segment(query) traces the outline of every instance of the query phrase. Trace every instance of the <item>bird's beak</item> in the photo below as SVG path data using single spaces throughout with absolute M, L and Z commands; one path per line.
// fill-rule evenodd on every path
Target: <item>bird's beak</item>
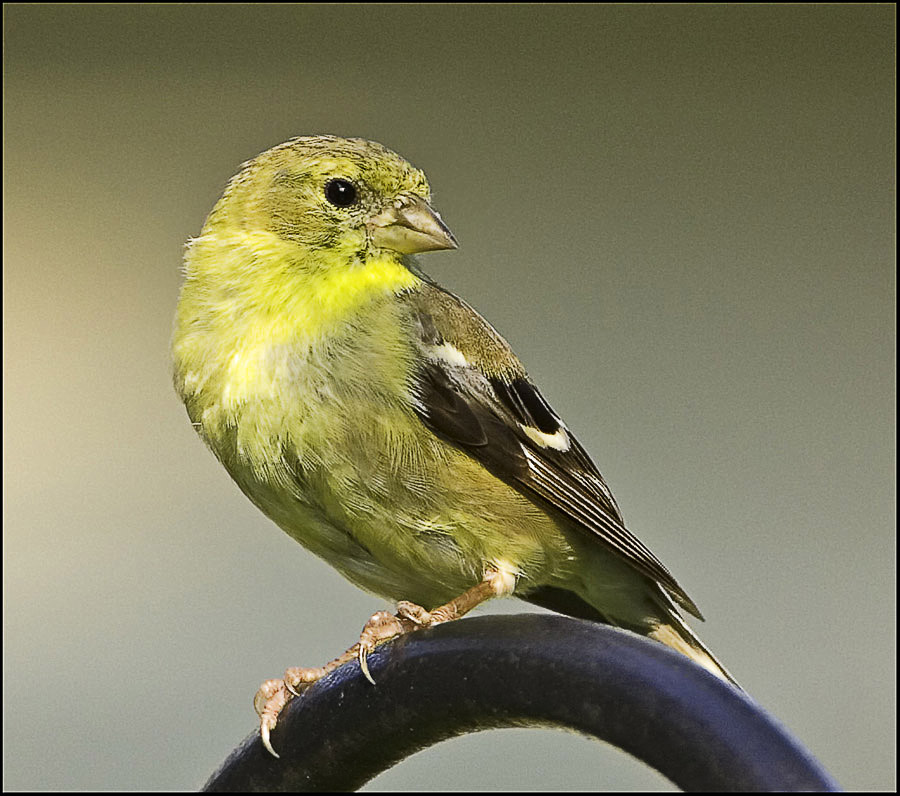
M 414 194 L 400 194 L 390 206 L 367 221 L 371 239 L 376 246 L 392 250 L 402 254 L 411 254 L 444 249 L 456 249 L 458 245 L 453 235 L 436 212 L 424 198 Z

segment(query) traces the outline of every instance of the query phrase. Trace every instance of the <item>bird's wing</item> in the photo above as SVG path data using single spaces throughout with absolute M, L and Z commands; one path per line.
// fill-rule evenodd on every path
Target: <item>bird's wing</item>
M 430 283 L 423 291 L 410 297 L 423 355 L 416 386 L 417 412 L 424 424 L 438 436 L 467 452 L 495 475 L 530 497 L 538 497 L 551 505 L 638 570 L 663 586 L 684 609 L 701 619 L 700 611 L 657 557 L 624 526 L 618 506 L 595 464 L 536 388 L 505 341 L 476 311 L 452 294 Z

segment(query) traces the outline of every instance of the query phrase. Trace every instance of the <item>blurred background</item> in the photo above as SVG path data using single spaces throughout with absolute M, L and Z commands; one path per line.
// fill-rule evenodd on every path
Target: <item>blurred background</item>
M 893 5 L 507 6 L 493 5 L 99 6 L 19 5 L 3 7 L 4 81 L 4 484 L 4 789 L 196 789 L 255 724 L 250 701 L 260 682 L 292 665 L 317 665 L 345 648 L 381 601 L 360 592 L 284 535 L 245 499 L 195 435 L 170 384 L 168 348 L 183 249 L 241 162 L 292 136 L 322 132 L 382 141 L 428 172 L 438 208 L 461 242 L 460 251 L 422 258 L 431 275 L 473 303 L 510 340 L 549 399 L 599 463 L 632 528 L 668 566 L 708 616 L 699 633 L 755 699 L 789 728 L 848 790 L 895 790 L 895 11 Z M 625 755 L 594 741 L 555 731 L 511 730 L 474 734 L 424 751 L 368 784 L 378 789 L 667 789 L 671 784 Z M 512 600 L 485 611 L 530 610 Z

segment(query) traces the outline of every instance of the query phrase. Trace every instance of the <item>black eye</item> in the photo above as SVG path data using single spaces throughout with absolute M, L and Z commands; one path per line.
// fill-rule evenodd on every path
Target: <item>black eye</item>
M 358 195 L 356 187 L 353 183 L 348 180 L 340 178 L 336 178 L 329 181 L 325 186 L 325 195 L 327 200 L 336 207 L 345 208 L 351 206 L 357 201 Z

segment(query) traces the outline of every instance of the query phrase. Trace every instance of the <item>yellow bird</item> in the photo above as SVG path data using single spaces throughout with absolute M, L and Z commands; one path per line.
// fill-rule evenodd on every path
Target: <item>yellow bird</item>
M 255 697 L 263 741 L 274 755 L 269 738 L 280 711 L 298 690 L 354 657 L 368 676 L 365 658 L 377 643 L 417 628 L 455 619 L 490 597 L 512 595 L 559 612 L 632 630 L 671 646 L 724 679 L 734 682 L 679 615 L 679 608 L 701 619 L 698 608 L 654 554 L 626 528 L 617 504 L 595 464 L 541 394 L 505 340 L 470 305 L 430 280 L 411 255 L 458 246 L 432 204 L 425 174 L 379 143 L 316 135 L 292 139 L 248 161 L 229 183 L 198 236 L 189 242 L 173 340 L 174 382 L 195 428 L 248 498 L 283 530 L 363 589 L 399 602 L 397 613 L 378 612 L 368 621 L 357 644 L 324 667 L 288 669 L 283 678 L 265 682 Z

